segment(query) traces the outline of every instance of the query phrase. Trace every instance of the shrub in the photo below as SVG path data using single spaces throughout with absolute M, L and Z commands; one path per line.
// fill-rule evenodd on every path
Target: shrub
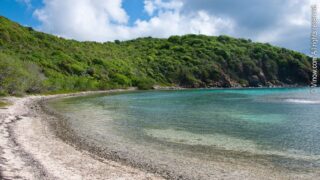
M 147 78 L 139 78 L 141 79 L 136 79 L 132 82 L 135 82 L 133 83 L 135 87 L 136 85 L 136 87 L 141 90 L 145 90 L 152 89 L 154 85 L 155 82 L 151 79 Z
M 131 86 L 131 82 L 132 83 L 130 79 L 126 76 L 122 74 L 117 73 L 115 74 L 114 74 L 112 78 L 114 82 L 115 82 L 120 85 L 125 86 Z
M 0 90 L 3 94 L 20 95 L 25 93 L 26 92 L 34 93 L 42 91 L 43 89 L 42 79 L 40 74 L 38 70 L 38 66 L 34 64 L 25 62 L 22 62 L 17 59 L 4 54 L 0 53 Z

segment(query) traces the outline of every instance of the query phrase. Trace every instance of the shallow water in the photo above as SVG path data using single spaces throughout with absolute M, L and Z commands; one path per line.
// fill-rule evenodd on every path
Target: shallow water
M 208 164 L 212 161 L 232 161 L 253 162 L 261 159 L 262 164 L 271 163 L 267 166 L 274 166 L 287 169 L 312 169 L 320 167 L 320 118 L 319 114 L 320 102 L 320 91 L 311 94 L 308 88 L 281 88 L 277 89 L 221 89 L 199 90 L 155 91 L 144 91 L 125 93 L 118 93 L 62 99 L 49 103 L 52 107 L 67 117 L 71 127 L 79 135 L 88 140 L 115 151 L 119 151 L 124 158 L 136 157 L 136 163 L 142 161 L 168 167 L 174 162 L 174 166 L 181 166 L 181 172 L 186 171 L 196 164 L 186 164 L 183 159 L 188 160 L 189 158 L 198 163 Z M 210 166 L 205 166 L 209 169 L 203 168 L 204 173 L 210 172 Z

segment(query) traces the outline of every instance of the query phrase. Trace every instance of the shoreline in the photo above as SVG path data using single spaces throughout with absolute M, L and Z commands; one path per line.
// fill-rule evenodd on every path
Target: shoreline
M 177 176 L 174 172 L 166 171 L 161 171 L 156 167 L 137 166 L 134 162 L 131 163 L 125 159 L 117 158 L 117 152 L 113 153 L 97 151 L 93 154 L 88 145 L 76 136 L 72 136 L 72 132 L 66 131 L 70 136 L 63 132 L 59 138 L 59 131 L 55 131 L 54 127 L 57 119 L 63 122 L 63 118 L 56 114 L 45 109 L 46 101 L 57 98 L 64 98 L 76 96 L 82 96 L 93 95 L 103 93 L 122 92 L 136 90 L 134 89 L 123 90 L 96 91 L 67 94 L 33 96 L 29 96 L 21 98 L 11 97 L 6 98 L 12 105 L 4 109 L 0 108 L 0 148 L 0 178 L 15 179 L 67 179 L 107 179 L 189 179 Z M 319 176 L 312 174 L 275 174 L 269 177 L 264 176 L 273 172 L 272 169 L 262 170 L 263 166 L 253 167 L 237 167 L 237 163 L 231 166 L 222 162 L 218 162 L 211 171 L 215 172 L 216 178 L 223 177 L 230 179 L 241 177 L 247 179 L 277 179 L 280 177 L 284 179 L 296 178 L 305 179 L 313 179 Z M 70 141 L 70 137 L 75 139 Z M 237 172 L 234 175 L 233 171 Z
M 95 91 L 66 94 L 39 96 L 27 96 L 22 98 L 12 97 L 3 98 L 12 104 L 12 105 L 0 109 L 0 148 L 0 178 L 7 179 L 99 179 L 164 179 L 161 177 L 124 164 L 123 163 L 101 158 L 71 145 L 58 138 L 50 128 L 47 121 L 50 115 L 43 114 L 39 102 L 54 98 L 59 98 L 77 96 L 84 96 L 92 94 L 107 93 L 126 91 L 130 91 L 135 89 L 130 89 L 126 90 Z

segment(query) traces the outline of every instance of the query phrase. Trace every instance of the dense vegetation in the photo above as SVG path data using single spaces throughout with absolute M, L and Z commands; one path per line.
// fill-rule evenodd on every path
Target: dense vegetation
M 303 54 L 286 49 L 272 46 L 268 44 L 255 43 L 245 39 L 237 39 L 226 36 L 215 37 L 200 35 L 173 36 L 167 39 L 149 38 L 141 38 L 122 42 L 118 41 L 102 43 L 92 42 L 80 42 L 73 40 L 67 40 L 51 35 L 35 31 L 31 28 L 24 27 L 5 18 L 0 16 L 0 94 L 12 94 L 69 91 L 106 89 L 136 86 L 142 89 L 147 89 L 155 85 L 193 87 L 220 87 L 253 86 L 294 85 L 309 85 L 312 73 L 311 68 L 311 59 Z

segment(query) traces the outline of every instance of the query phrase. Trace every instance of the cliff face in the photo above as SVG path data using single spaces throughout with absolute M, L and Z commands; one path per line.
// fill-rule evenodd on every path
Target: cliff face
M 156 85 L 191 87 L 245 87 L 297 85 L 306 86 L 310 84 L 312 73 L 311 58 L 297 52 L 261 43 L 255 43 L 245 39 L 238 39 L 226 36 L 220 36 L 216 37 L 200 35 L 173 36 L 167 39 L 147 38 L 141 38 L 123 42 L 119 41 L 102 43 L 92 42 L 81 42 L 60 38 L 47 34 L 35 31 L 31 28 L 24 27 L 5 18 L 0 16 L 0 93 L 4 94 L 22 92 L 60 91 L 105 89 L 135 86 L 146 89 Z M 21 79 L 22 75 L 27 78 Z

